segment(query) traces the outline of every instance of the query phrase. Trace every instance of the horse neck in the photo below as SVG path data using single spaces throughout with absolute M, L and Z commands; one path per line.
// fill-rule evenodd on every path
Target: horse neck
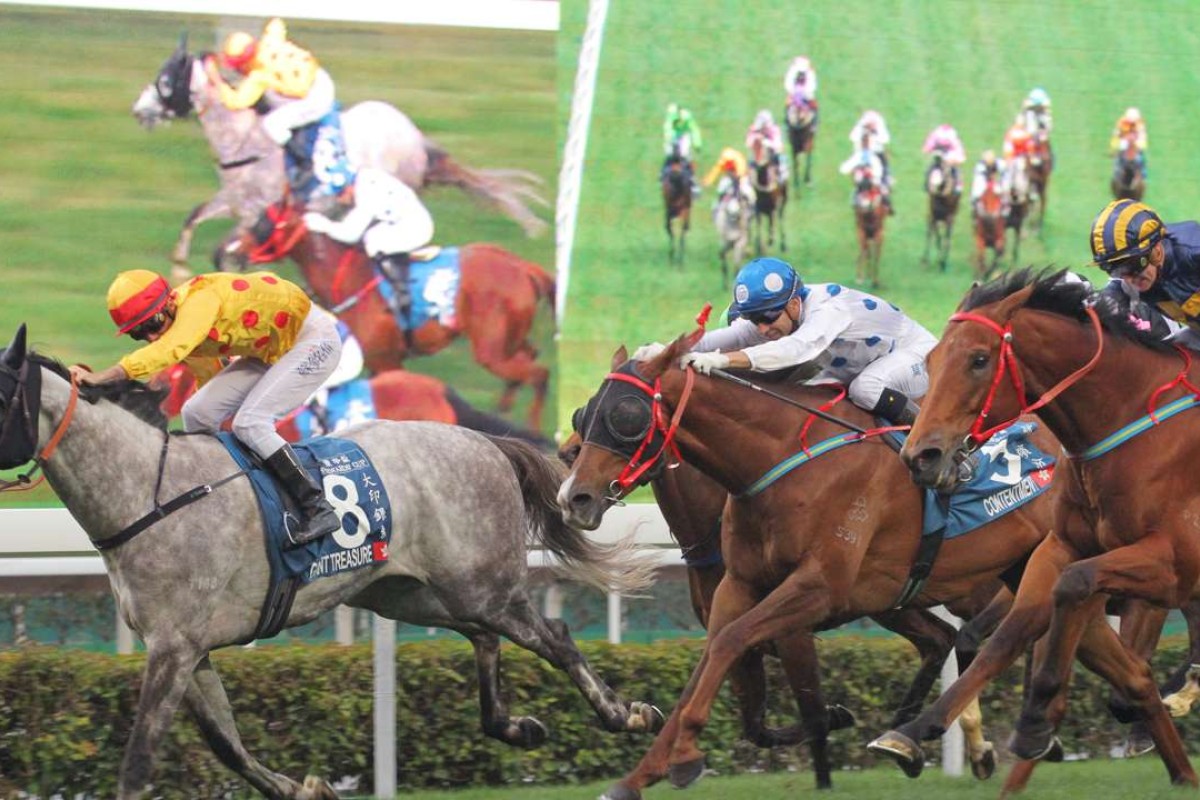
M 193 66 L 191 90 L 197 117 L 213 152 L 219 162 L 229 162 L 253 153 L 264 154 L 271 152 L 275 146 L 259 123 L 257 113 L 251 109 L 231 110 L 221 104 L 217 88 L 206 78 L 201 62 L 198 58 Z
M 307 233 L 296 241 L 288 254 L 297 265 L 309 286 L 326 307 L 337 305 L 342 302 L 372 279 L 373 275 L 369 260 L 353 246 L 347 246 L 326 237 Z
M 782 401 L 727 382 L 721 379 L 697 376 L 677 432 L 676 441 L 685 460 L 722 486 L 729 493 L 738 494 L 785 458 L 800 449 L 797 433 L 809 416 L 806 412 L 787 405 Z M 669 416 L 674 416 L 684 385 L 684 372 L 676 369 L 662 375 L 662 390 Z M 813 390 L 793 389 L 788 394 L 809 405 L 815 405 L 829 398 Z M 818 420 L 808 438 L 810 444 L 825 438 L 835 426 Z
M 164 434 L 113 403 L 102 401 L 92 403 L 78 399 L 68 427 L 57 449 L 44 466 L 46 478 L 58 496 L 91 537 L 102 539 L 115 534 L 129 521 L 132 509 L 152 510 L 152 498 Z M 48 369 L 42 368 L 41 408 L 39 418 L 39 446 L 44 446 L 63 419 L 70 399 L 70 386 L 65 379 Z
M 1170 354 L 1153 351 L 1117 335 L 1105 334 L 1102 353 L 1094 368 L 1037 413 L 1069 452 L 1082 452 L 1114 431 L 1147 413 L 1147 403 L 1155 389 L 1170 382 L 1183 366 L 1182 360 Z M 1025 402 L 1032 402 L 1089 362 L 1097 350 L 1097 340 L 1089 325 L 1051 312 L 1022 309 L 1013 318 L 1014 350 L 1021 368 L 1026 390 Z M 1158 402 L 1159 408 L 1182 393 L 1175 391 L 1165 394 Z

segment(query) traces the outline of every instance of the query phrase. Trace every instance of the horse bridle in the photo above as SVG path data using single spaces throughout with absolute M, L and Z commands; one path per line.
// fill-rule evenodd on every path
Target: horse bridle
M 4 419 L 0 426 L 0 469 L 15 468 L 34 460 L 35 466 L 12 481 L 0 481 L 0 491 L 17 487 L 28 488 L 32 482 L 32 477 L 54 454 L 73 417 L 79 393 L 78 386 L 71 380 L 71 392 L 65 412 L 54 432 L 41 452 L 37 451 L 41 388 L 41 366 L 26 359 L 17 370 L 6 364 L 0 364 L 0 411 L 4 411 Z
M 971 312 L 957 312 L 951 315 L 949 322 L 974 322 L 984 326 L 998 335 L 1000 339 L 998 365 L 981 408 L 962 444 L 969 455 L 994 434 L 1016 422 L 1021 415 L 1035 411 L 1045 406 L 1091 371 L 1098 362 L 1103 351 L 1104 338 L 1100 320 L 1095 310 L 1089 306 L 1084 309 L 1092 323 L 1098 342 L 1096 352 L 1087 363 L 1063 379 L 1032 403 L 1026 403 L 1025 385 L 1018 360 L 1012 345 L 1013 332 L 1011 319 L 1002 326 L 994 320 L 980 314 Z M 1013 417 L 983 431 L 1005 374 L 1009 375 L 1009 381 L 1015 392 L 1021 408 Z
M 674 414 L 668 417 L 661 390 L 661 378 L 656 378 L 653 385 L 637 375 L 632 361 L 618 370 L 607 374 L 601 392 L 586 406 L 577 410 L 574 428 L 580 432 L 583 442 L 629 459 L 620 474 L 610 483 L 608 501 L 618 502 L 633 489 L 654 479 L 662 469 L 676 465 L 682 459 L 674 439 L 694 384 L 695 372 L 690 368 L 685 369 L 685 384 Z M 640 431 L 630 434 L 617 430 L 606 415 L 602 417 L 602 403 L 609 392 L 622 385 L 634 387 L 637 391 L 615 398 L 617 404 L 629 398 L 637 398 L 640 411 L 645 414 L 645 422 L 638 425 Z M 664 457 L 668 455 L 675 460 L 669 464 Z

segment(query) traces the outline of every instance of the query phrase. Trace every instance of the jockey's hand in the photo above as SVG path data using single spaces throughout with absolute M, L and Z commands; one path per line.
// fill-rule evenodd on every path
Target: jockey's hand
M 94 373 L 87 367 L 83 365 L 71 365 L 68 369 L 70 375 L 73 382 L 78 385 L 87 385 L 93 382 Z
M 206 75 L 213 84 L 220 84 L 225 82 L 223 77 L 220 72 L 217 64 L 215 56 L 210 53 L 205 56 L 203 60 L 203 65 Z
M 638 361 L 647 361 L 657 357 L 666 349 L 666 345 L 658 342 L 653 342 L 638 347 L 631 356 L 631 360 Z
M 715 369 L 723 370 L 729 368 L 730 360 L 728 356 L 718 351 L 712 352 L 690 352 L 682 356 L 680 362 L 680 368 L 691 367 L 703 374 L 708 375 Z
M 327 232 L 333 224 L 331 220 L 322 214 L 315 212 L 308 212 L 303 215 L 303 221 L 308 230 L 313 233 L 323 234 Z

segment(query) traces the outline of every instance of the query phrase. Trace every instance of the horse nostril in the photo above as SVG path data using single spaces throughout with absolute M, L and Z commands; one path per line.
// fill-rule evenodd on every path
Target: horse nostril
M 577 491 L 571 494 L 569 501 L 571 508 L 577 509 L 589 506 L 595 498 L 591 492 L 583 491 Z
M 915 472 L 923 471 L 929 468 L 940 460 L 943 452 L 938 448 L 929 447 L 922 450 L 913 458 L 910 464 L 910 468 Z

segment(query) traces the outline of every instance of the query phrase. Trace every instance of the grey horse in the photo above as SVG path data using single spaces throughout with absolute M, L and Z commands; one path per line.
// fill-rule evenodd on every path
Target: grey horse
M 73 387 L 64 366 L 26 349 L 25 325 L 0 355 L 0 468 L 10 468 L 35 458 L 66 507 L 101 550 L 120 614 L 145 642 L 147 657 L 137 712 L 119 774 L 119 800 L 143 797 L 152 776 L 152 757 L 181 702 L 191 710 L 213 753 L 269 799 L 320 800 L 338 797 L 324 779 L 309 775 L 302 785 L 263 766 L 248 753 L 239 737 L 227 697 L 208 654 L 214 649 L 249 639 L 255 631 L 269 578 L 261 521 L 250 485 L 239 473 L 222 445 L 211 436 L 175 436 L 150 423 L 161 395 L 133 381 L 106 399 L 111 387 Z M 392 503 L 393 535 L 387 562 L 317 580 L 300 588 L 285 624 L 299 626 L 341 602 L 413 624 L 454 629 L 470 640 L 477 656 L 483 732 L 510 745 L 533 748 L 545 740 L 546 728 L 533 717 L 509 717 L 499 690 L 499 634 L 568 673 L 609 731 L 653 731 L 662 725 L 662 714 L 651 705 L 623 702 L 588 665 L 561 622 L 545 620 L 527 595 L 527 538 L 557 554 L 564 575 L 601 587 L 630 592 L 647 586 L 654 566 L 637 557 L 630 541 L 600 546 L 562 523 L 554 503 L 561 475 L 554 464 L 530 445 L 437 423 L 374 421 L 344 431 L 374 461 Z M 116 547 L 105 549 L 104 543 L 167 500 L 199 485 L 213 485 L 212 491 Z
M 205 72 L 200 58 L 188 53 L 184 36 L 152 82 L 143 89 L 132 108 L 133 115 L 147 130 L 171 119 L 189 117 L 194 110 L 216 159 L 221 187 L 215 196 L 196 207 L 187 218 L 171 256 L 177 268 L 185 267 L 196 226 L 210 219 L 232 217 L 239 221 L 234 236 L 249 228 L 269 205 L 283 197 L 285 182 L 283 150 L 264 132 L 254 110 L 231 111 L 223 106 Z M 509 169 L 474 169 L 457 162 L 418 129 L 409 117 L 388 103 L 367 100 L 351 107 L 340 115 L 351 167 L 373 166 L 389 172 L 417 191 L 429 185 L 454 185 L 502 212 L 518 223 L 529 236 L 540 234 L 548 226 L 530 210 L 526 202 L 547 205 L 537 189 L 543 181 L 528 171 Z

